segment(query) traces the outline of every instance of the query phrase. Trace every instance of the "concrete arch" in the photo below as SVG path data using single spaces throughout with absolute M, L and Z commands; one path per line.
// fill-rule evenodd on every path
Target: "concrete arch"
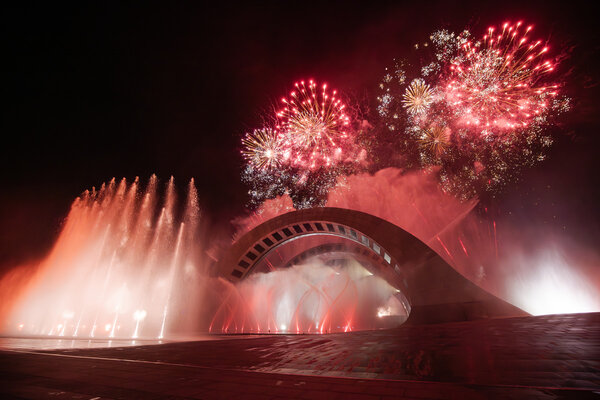
M 220 273 L 232 282 L 238 281 L 253 273 L 255 268 L 267 255 L 301 237 L 314 236 L 315 240 L 324 244 L 331 240 L 348 242 L 354 251 L 372 260 L 378 274 L 403 293 L 410 305 L 409 323 L 430 323 L 471 320 L 480 318 L 528 315 L 524 311 L 498 298 L 474 284 L 455 270 L 430 248 L 414 236 L 395 225 L 372 215 L 348 209 L 321 207 L 290 212 L 271 219 L 254 228 L 236 241 L 218 263 Z M 287 260 L 282 260 L 281 267 L 292 262 L 298 254 L 294 254 Z

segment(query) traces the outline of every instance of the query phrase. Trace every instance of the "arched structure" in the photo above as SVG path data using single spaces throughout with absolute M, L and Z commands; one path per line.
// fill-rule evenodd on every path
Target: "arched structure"
M 401 291 L 408 301 L 410 314 L 407 323 L 430 323 L 471 320 L 480 318 L 528 315 L 524 311 L 500 299 L 479 287 L 461 275 L 430 248 L 418 239 L 392 223 L 366 213 L 347 209 L 323 207 L 290 212 L 271 219 L 254 228 L 234 243 L 218 264 L 221 274 L 234 283 L 254 272 L 285 267 L 300 262 L 303 258 L 320 253 L 335 251 L 350 253 L 369 262 L 370 270 Z M 295 245 L 302 242 L 302 246 Z

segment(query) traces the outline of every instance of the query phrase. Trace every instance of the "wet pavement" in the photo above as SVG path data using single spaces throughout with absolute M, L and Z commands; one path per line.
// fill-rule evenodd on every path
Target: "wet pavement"
M 100 348 L 135 346 L 139 346 L 166 343 L 165 341 L 151 340 L 116 340 L 94 339 L 68 339 L 28 338 L 0 337 L 0 350 L 46 350 L 69 349 Z
M 52 350 L 67 349 L 114 348 L 163 344 L 177 342 L 190 342 L 207 341 L 234 340 L 239 338 L 239 336 L 233 335 L 218 335 L 206 334 L 170 340 L 144 339 L 133 339 L 117 338 L 111 339 L 95 338 L 91 339 L 58 337 L 38 336 L 18 337 L 0 336 L 0 350 L 15 350 L 19 349 L 28 350 Z M 243 336 L 249 338 L 254 337 L 250 335 Z
M 510 318 L 430 325 L 401 327 L 393 330 L 324 335 L 279 335 L 229 338 L 225 340 L 199 341 L 136 347 L 49 350 L 45 351 L 0 351 L 0 394 L 5 398 L 178 398 L 428 398 L 600 398 L 600 313 L 551 316 Z

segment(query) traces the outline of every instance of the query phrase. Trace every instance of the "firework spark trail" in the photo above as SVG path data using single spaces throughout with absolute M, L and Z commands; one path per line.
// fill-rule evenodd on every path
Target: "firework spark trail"
M 281 99 L 282 107 L 270 118 L 274 125 L 249 132 L 242 140 L 242 154 L 247 162 L 241 178 L 250 186 L 251 205 L 258 206 L 266 200 L 289 194 L 296 209 L 317 206 L 324 204 L 329 190 L 335 183 L 338 176 L 350 173 L 359 167 L 366 153 L 358 143 L 357 138 L 358 132 L 369 128 L 352 126 L 354 111 L 348 108 L 339 97 L 336 90 L 330 90 L 327 84 L 318 84 L 313 79 L 297 82 L 288 96 Z
M 492 26 L 480 42 L 467 41 L 461 48 L 461 53 L 450 64 L 445 93 L 449 103 L 457 114 L 463 115 L 462 120 L 468 125 L 472 124 L 484 127 L 494 126 L 501 129 L 511 129 L 528 126 L 534 117 L 543 113 L 550 104 L 548 97 L 556 96 L 558 86 L 540 84 L 543 75 L 553 70 L 554 66 L 550 61 L 541 59 L 548 50 L 547 45 L 542 48 L 539 40 L 530 44 L 527 35 L 533 27 L 529 26 L 521 37 L 519 30 L 522 23 L 518 22 L 514 27 L 504 23 L 502 32 L 496 36 Z
M 324 166 L 328 167 L 335 164 L 341 159 L 344 142 L 348 137 L 347 130 L 350 120 L 345 111 L 346 106 L 336 96 L 338 91 L 334 90 L 329 94 L 326 83 L 321 86 L 322 91 L 317 91 L 317 82 L 309 80 L 308 85 L 301 81 L 295 84 L 295 90 L 291 92 L 288 98 L 282 98 L 283 107 L 277 114 L 280 129 L 283 133 L 284 153 L 284 159 L 292 164 L 314 169 Z
M 282 154 L 281 150 L 282 144 L 277 131 L 267 127 L 260 129 L 256 129 L 251 133 L 247 133 L 242 140 L 243 147 L 242 154 L 249 164 L 253 165 L 256 169 L 263 170 L 268 170 L 280 166 Z
M 455 263 L 454 257 L 452 255 L 449 251 L 448 249 L 444 243 L 439 237 L 440 236 L 436 236 L 437 241 L 439 242 L 445 251 L 446 253 L 452 261 L 453 266 Z
M 444 151 L 446 150 L 450 143 L 449 139 L 449 135 L 446 128 L 442 126 L 438 125 L 435 125 L 423 130 L 421 136 L 419 140 L 421 144 L 432 156 L 437 157 L 441 156 Z
M 383 93 L 378 98 L 377 111 L 389 133 L 396 134 L 396 153 L 401 155 L 402 168 L 436 168 L 442 188 L 464 199 L 476 197 L 486 192 L 493 193 L 517 179 L 520 171 L 544 159 L 546 150 L 553 142 L 546 129 L 558 115 L 569 109 L 569 99 L 559 95 L 560 84 L 553 75 L 557 64 L 548 56 L 549 46 L 540 40 L 531 40 L 532 26 L 525 27 L 521 21 L 515 24 L 505 23 L 500 29 L 490 28 L 478 40 L 467 30 L 457 34 L 442 30 L 435 32 L 430 36 L 432 57 L 422 57 L 427 60 L 420 70 L 422 77 L 407 77 L 408 63 L 395 60 L 394 70 L 386 72 L 379 86 Z
M 433 100 L 433 94 L 430 86 L 422 79 L 418 78 L 413 80 L 406 90 L 402 102 L 404 106 L 410 114 L 415 115 L 425 112 Z
M 464 252 L 467 257 L 469 257 L 469 255 L 465 246 L 463 242 L 460 237 L 458 239 Z

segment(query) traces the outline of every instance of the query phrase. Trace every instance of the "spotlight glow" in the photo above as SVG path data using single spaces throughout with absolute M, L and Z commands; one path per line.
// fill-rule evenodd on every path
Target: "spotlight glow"
M 578 274 L 559 251 L 551 249 L 533 259 L 521 258 L 514 261 L 522 264 L 521 272 L 510 284 L 510 296 L 515 304 L 533 315 L 540 315 L 570 313 L 597 312 L 600 308 L 600 296 L 591 283 Z

